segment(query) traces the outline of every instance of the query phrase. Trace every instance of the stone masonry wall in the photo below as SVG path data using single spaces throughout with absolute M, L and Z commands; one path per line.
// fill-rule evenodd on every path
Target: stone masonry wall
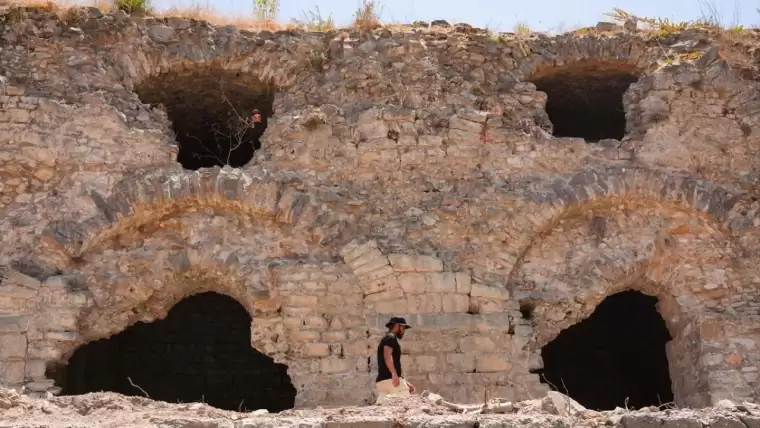
M 642 33 L 593 30 L 553 37 L 496 35 L 466 26 L 321 33 L 250 31 L 177 18 L 137 18 L 84 8 L 63 17 L 44 9 L 3 10 L 0 49 L 0 331 L 0 382 L 35 394 L 55 390 L 45 366 L 65 361 L 79 345 L 114 335 L 134 323 L 162 318 L 180 299 L 206 290 L 234 297 L 252 316 L 252 346 L 289 367 L 298 407 L 372 402 L 376 342 L 389 315 L 404 315 L 416 328 L 403 342 L 405 371 L 418 388 L 436 390 L 452 401 L 472 402 L 496 395 L 517 400 L 540 395 L 548 389 L 531 371 L 543 367 L 539 349 L 568 327 L 588 317 L 606 296 L 630 288 L 655 296 L 671 335 L 668 356 L 677 405 L 700 407 L 724 398 L 758 400 L 757 327 L 760 233 L 756 187 L 760 168 L 757 83 L 736 74 L 719 35 L 695 29 L 660 38 Z M 277 94 L 261 147 L 245 167 L 184 170 L 176 161 L 178 149 L 167 112 L 142 103 L 134 90 L 160 76 L 193 75 L 197 82 L 213 82 L 215 69 L 242 76 L 235 84 L 246 86 L 253 76 Z M 625 138 L 589 143 L 580 138 L 554 138 L 545 95 L 531 81 L 574 64 L 601 64 L 607 72 L 635 73 L 639 78 L 622 97 L 627 123 Z M 747 51 L 758 41 L 749 34 L 730 48 Z M 526 305 L 533 309 L 529 320 L 519 310 Z

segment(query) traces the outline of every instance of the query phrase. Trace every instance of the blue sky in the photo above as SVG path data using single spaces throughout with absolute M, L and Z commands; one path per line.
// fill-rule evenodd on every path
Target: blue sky
M 725 24 L 740 24 L 746 26 L 760 26 L 760 15 L 756 9 L 760 7 L 760 0 L 521 0 L 517 1 L 495 0 L 379 0 L 384 22 L 410 22 L 417 20 L 445 19 L 452 23 L 465 22 L 478 27 L 487 27 L 495 30 L 510 31 L 519 23 L 527 24 L 531 29 L 541 31 L 558 31 L 593 25 L 604 19 L 604 14 L 617 7 L 640 16 L 651 16 L 684 21 L 698 19 L 711 6 L 718 10 Z M 286 22 L 292 19 L 304 19 L 305 12 L 318 8 L 323 17 L 331 15 L 338 26 L 352 22 L 352 15 L 362 0 L 280 0 L 279 21 Z M 187 6 L 195 4 L 207 5 L 224 14 L 244 16 L 252 14 L 252 0 L 153 0 L 153 6 L 160 10 L 175 6 Z

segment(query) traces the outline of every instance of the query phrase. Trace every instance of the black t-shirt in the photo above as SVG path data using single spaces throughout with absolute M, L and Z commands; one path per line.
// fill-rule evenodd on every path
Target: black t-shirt
M 401 349 L 397 337 L 392 333 L 388 331 L 381 340 L 378 346 L 377 351 L 378 374 L 375 382 L 378 382 L 392 378 L 392 376 L 386 365 L 384 357 L 384 347 L 388 346 L 392 348 L 392 358 L 396 373 L 400 378 L 402 375 L 400 360 L 401 356 Z

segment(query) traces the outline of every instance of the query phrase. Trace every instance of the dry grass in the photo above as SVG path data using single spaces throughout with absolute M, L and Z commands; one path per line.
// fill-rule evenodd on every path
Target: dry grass
M 233 25 L 240 28 L 253 28 L 271 30 L 277 30 L 281 28 L 277 23 L 270 21 L 266 21 L 262 22 L 250 16 L 234 15 L 221 14 L 208 4 L 205 5 L 195 4 L 188 7 L 173 6 L 165 10 L 154 13 L 155 16 L 164 17 L 179 17 L 211 22 L 217 25 Z
M 353 27 L 360 31 L 371 31 L 381 26 L 379 15 L 380 7 L 376 0 L 362 0 L 362 5 L 358 8 L 354 14 L 354 22 Z

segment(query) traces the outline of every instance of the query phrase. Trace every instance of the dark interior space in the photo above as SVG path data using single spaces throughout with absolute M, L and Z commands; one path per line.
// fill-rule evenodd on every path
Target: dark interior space
M 209 292 L 191 296 L 181 301 L 172 308 L 166 318 L 152 323 L 138 323 L 113 337 L 92 342 L 77 349 L 66 365 L 48 373 L 62 389 L 61 395 L 73 395 L 101 391 L 111 391 L 133 396 L 145 396 L 140 387 L 152 399 L 170 402 L 204 402 L 219 409 L 249 411 L 264 408 L 274 413 L 294 407 L 296 391 L 289 378 L 286 365 L 274 363 L 272 359 L 252 348 L 250 340 L 251 318 L 243 307 L 232 298 Z
M 640 408 L 652 405 L 657 406 L 674 401 L 672 391 L 665 345 L 671 339 L 664 321 L 656 309 L 657 299 L 635 291 L 626 291 L 609 296 L 600 304 L 589 318 L 561 332 L 557 338 L 541 349 L 544 366 L 540 373 L 543 381 L 553 389 L 568 395 L 589 409 L 600 410 L 611 410 L 617 407 Z
M 236 168 L 246 165 L 260 146 L 260 138 L 266 128 L 268 119 L 272 116 L 275 91 L 272 86 L 261 82 L 253 75 L 210 67 L 185 73 L 166 73 L 147 79 L 134 89 L 142 102 L 154 106 L 163 105 L 172 124 L 179 147 L 177 161 L 186 169 L 195 170 L 200 168 L 227 165 Z
M 553 125 L 553 135 L 557 137 L 566 137 L 583 138 L 588 142 L 596 142 L 603 139 L 622 139 L 626 131 L 626 119 L 622 100 L 625 92 L 631 84 L 638 80 L 637 70 L 629 64 L 601 63 L 587 61 L 543 70 L 532 77 L 531 82 L 535 84 L 538 90 L 546 93 L 548 97 L 546 107 L 546 111 Z

